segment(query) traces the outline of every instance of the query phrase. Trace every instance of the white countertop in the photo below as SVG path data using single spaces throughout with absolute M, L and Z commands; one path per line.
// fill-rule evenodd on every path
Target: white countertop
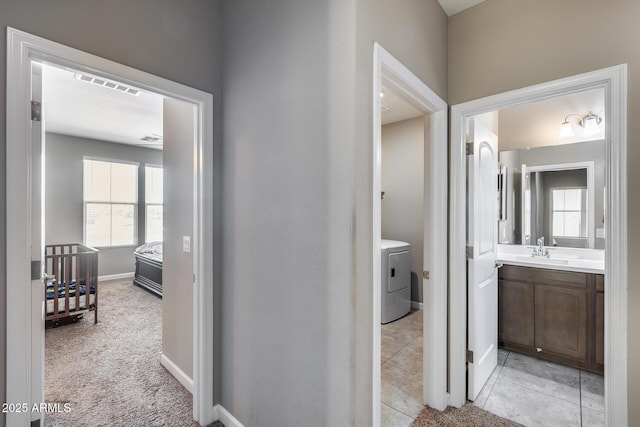
M 549 249 L 550 257 L 538 256 L 531 256 L 533 250 L 533 246 L 512 245 L 498 245 L 498 251 L 497 262 L 510 265 L 566 271 L 571 271 L 598 274 L 604 274 L 605 269 L 604 254 L 604 250 L 551 247 L 545 247 L 545 249 Z

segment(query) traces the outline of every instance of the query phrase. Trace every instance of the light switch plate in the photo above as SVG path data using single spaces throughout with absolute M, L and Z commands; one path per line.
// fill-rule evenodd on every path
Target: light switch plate
M 599 238 L 605 238 L 605 229 L 603 228 L 597 228 L 596 231 L 596 237 Z
M 183 252 L 190 253 L 190 236 L 183 236 Z

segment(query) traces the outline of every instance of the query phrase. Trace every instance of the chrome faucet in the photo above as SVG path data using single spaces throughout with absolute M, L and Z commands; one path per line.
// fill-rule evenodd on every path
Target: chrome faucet
M 549 250 L 544 248 L 544 236 L 542 237 L 537 239 L 537 244 L 538 246 L 533 248 L 532 257 L 539 256 L 544 256 L 549 257 L 550 255 Z

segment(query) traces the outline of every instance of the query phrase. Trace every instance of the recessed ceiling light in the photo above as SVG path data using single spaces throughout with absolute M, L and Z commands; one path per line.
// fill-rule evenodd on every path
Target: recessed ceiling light
M 141 91 L 122 84 L 120 83 L 107 80 L 78 73 L 74 74 L 76 79 L 99 86 L 115 90 L 135 96 L 139 96 L 142 92 Z

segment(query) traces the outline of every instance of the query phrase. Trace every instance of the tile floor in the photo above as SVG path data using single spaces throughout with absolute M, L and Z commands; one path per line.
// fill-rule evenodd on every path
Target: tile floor
M 422 326 L 422 310 L 415 310 L 404 317 L 381 327 L 381 427 L 409 427 L 422 409 L 422 353 L 423 349 Z
M 547 427 L 560 426 L 604 426 L 604 385 L 603 376 L 566 366 L 500 349 L 498 357 L 498 365 L 475 401 L 474 404 L 492 413 L 527 426 L 543 426 Z
M 604 391 L 603 376 L 500 349 L 498 357 L 498 365 L 474 403 L 487 411 L 527 426 L 576 426 L 581 427 L 604 426 Z M 422 409 L 422 310 L 416 310 L 399 320 L 381 326 L 381 426 L 386 427 L 409 427 Z

